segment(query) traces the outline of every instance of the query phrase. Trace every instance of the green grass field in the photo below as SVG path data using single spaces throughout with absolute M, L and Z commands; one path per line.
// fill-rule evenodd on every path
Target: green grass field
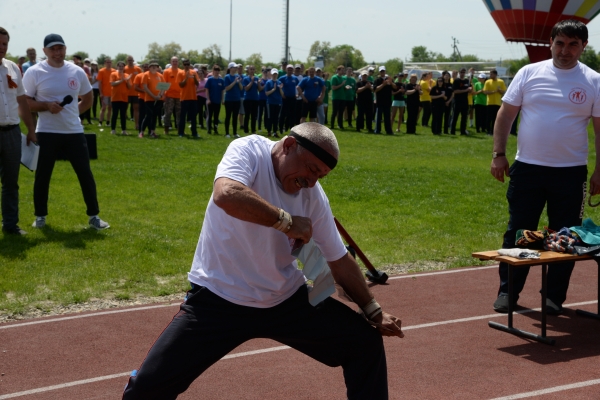
M 96 298 L 132 299 L 139 295 L 161 296 L 185 291 L 188 287 L 187 276 L 212 188 L 212 182 L 217 165 L 231 139 L 224 138 L 221 124 L 221 136 L 209 136 L 202 130 L 198 140 L 162 135 L 156 140 L 132 136 L 112 136 L 109 128 L 89 127 L 85 131 L 97 133 L 99 158 L 91 162 L 97 185 L 102 218 L 111 223 L 111 229 L 101 232 L 88 229 L 84 203 L 76 176 L 68 162 L 57 162 L 51 184 L 47 228 L 39 230 L 29 227 L 34 219 L 32 202 L 33 174 L 22 167 L 20 178 L 20 226 L 30 233 L 24 237 L 0 235 L 0 314 L 21 313 L 31 308 L 47 309 L 55 306 L 83 302 Z M 495 181 L 489 172 L 493 139 L 482 134 L 467 136 L 433 136 L 428 128 L 419 128 L 418 135 L 372 135 L 350 131 L 335 131 L 341 148 L 341 157 L 337 168 L 321 182 L 329 198 L 334 213 L 377 268 L 392 272 L 452 268 L 478 264 L 470 255 L 472 251 L 499 248 L 508 217 L 505 195 L 507 185 Z M 508 152 L 511 161 L 515 154 L 516 137 L 510 136 Z M 600 211 L 587 207 L 586 216 L 596 220 Z M 590 165 L 594 164 L 593 136 L 590 132 Z

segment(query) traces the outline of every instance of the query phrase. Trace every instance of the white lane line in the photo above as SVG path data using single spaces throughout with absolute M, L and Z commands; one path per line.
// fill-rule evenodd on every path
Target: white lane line
M 487 266 L 471 268 L 463 268 L 448 270 L 444 270 L 435 272 L 425 273 L 419 273 L 407 275 L 402 275 L 390 277 L 389 276 L 388 280 L 402 279 L 411 278 L 415 278 L 427 276 L 439 275 L 466 272 L 484 270 L 489 269 L 498 268 L 498 265 L 493 265 L 491 266 Z
M 8 325 L 4 326 L 0 325 L 0 330 L 26 326 L 46 323 L 57 322 L 76 319 L 120 313 L 137 311 L 141 311 L 169 306 L 180 305 L 180 303 L 170 303 L 172 304 L 167 304 L 148 306 L 144 306 L 127 309 L 106 311 L 81 315 L 76 315 L 64 317 L 33 321 Z M 494 268 L 497 268 L 497 264 L 492 266 L 470 268 L 466 268 L 450 270 L 446 270 L 434 272 L 417 274 L 403 275 L 390 277 L 389 280 L 402 279 L 415 277 L 419 277 L 439 275 L 463 272 L 475 271 Z
M 178 306 L 182 303 L 171 303 L 169 304 L 165 304 L 149 306 L 138 307 L 126 309 L 122 309 L 109 311 L 105 311 L 82 315 L 76 315 L 72 316 L 41 320 L 37 320 L 23 323 L 13 324 L 4 326 L 0 326 L 0 330 L 39 324 L 49 323 L 84 318 L 91 317 L 114 314 L 145 310 L 158 308 L 162 308 L 172 306 Z
M 117 374 L 77 381 L 35 389 L 4 395 L 0 395 L 0 400 L 12 398 L 64 388 L 79 385 L 126 376 L 130 376 L 130 372 L 126 372 Z M 409 330 L 425 328 L 456 323 L 468 322 L 470 321 L 500 317 L 506 314 L 495 313 L 486 315 L 429 323 L 403 327 L 402 330 Z M 222 360 L 248 356 L 265 353 L 290 349 L 290 346 L 277 346 L 268 348 L 251 351 L 230 354 L 223 357 Z M 596 300 L 577 303 L 564 304 L 563 307 L 571 307 L 594 304 L 599 302 Z M 517 311 L 516 314 L 523 314 L 535 311 L 540 311 L 540 308 Z M 519 398 L 523 397 L 507 397 L 493 400 Z M 574 388 L 579 386 L 572 386 Z
M 499 397 L 491 400 L 508 400 L 519 399 L 536 396 L 562 391 L 600 384 L 600 379 L 592 380 L 565 385 L 534 391 L 512 395 L 503 397 Z
M 55 390 L 62 389 L 74 386 L 86 384 L 123 377 L 130 376 L 131 372 L 125 372 L 116 374 L 81 380 L 55 385 L 8 394 L 4 395 L 0 395 L 0 400 L 8 399 Z M 269 348 L 251 351 L 230 354 L 223 357 L 222 360 L 253 355 L 270 352 L 290 349 L 290 346 L 278 346 Z

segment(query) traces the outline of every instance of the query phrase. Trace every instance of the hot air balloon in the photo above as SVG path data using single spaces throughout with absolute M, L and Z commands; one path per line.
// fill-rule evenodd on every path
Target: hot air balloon
M 596 0 L 483 0 L 491 15 L 504 37 L 507 41 L 524 43 L 531 62 L 542 61 L 551 57 L 549 42 L 552 27 L 560 20 L 575 19 L 587 24 L 600 12 L 600 1 Z

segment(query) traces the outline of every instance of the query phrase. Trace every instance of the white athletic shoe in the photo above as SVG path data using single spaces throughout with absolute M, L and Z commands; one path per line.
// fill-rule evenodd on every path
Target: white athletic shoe
M 102 230 L 110 228 L 110 225 L 106 222 L 102 220 L 97 216 L 94 216 L 89 218 L 89 225 L 93 228 L 97 230 Z
M 45 227 L 46 223 L 46 217 L 44 216 L 36 216 L 36 218 L 32 225 L 32 227 L 37 228 L 41 228 Z

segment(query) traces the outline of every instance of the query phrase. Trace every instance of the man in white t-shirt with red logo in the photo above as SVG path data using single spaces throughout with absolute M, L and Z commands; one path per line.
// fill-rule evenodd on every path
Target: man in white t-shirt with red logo
M 587 188 L 588 137 L 587 127 L 591 117 L 596 135 L 596 153 L 600 155 L 600 75 L 580 62 L 579 59 L 587 44 L 588 34 L 587 27 L 582 22 L 574 20 L 560 21 L 553 27 L 550 40 L 552 59 L 523 67 L 517 74 L 503 97 L 503 102 L 497 117 L 494 132 L 494 144 L 491 167 L 491 174 L 498 180 L 504 183 L 504 176 L 510 177 L 507 195 L 510 217 L 507 230 L 504 236 L 503 248 L 514 248 L 516 232 L 521 229 L 537 230 L 540 216 L 546 205 L 550 229 L 557 231 L 564 227 L 581 226 Z M 546 305 L 548 314 L 560 314 L 563 310 L 562 305 L 565 300 L 574 263 L 553 264 L 549 267 Z M 495 312 L 508 313 L 508 264 L 499 263 L 500 286 L 497 299 L 494 304 Z M 511 125 L 520 109 L 521 115 L 515 162 L 510 167 L 505 155 Z M 529 268 L 520 267 L 514 270 L 514 305 L 525 283 Z M 600 193 L 600 157 L 597 157 L 594 172 L 590 180 L 590 191 L 592 195 Z
M 403 337 L 400 320 L 384 312 L 374 299 L 356 262 L 348 253 L 336 228 L 327 197 L 318 181 L 336 166 L 340 149 L 332 131 L 316 122 L 296 125 L 287 136 L 276 143 L 256 134 L 232 141 L 217 169 L 212 196 L 207 208 L 199 241 L 188 278 L 192 285 L 179 312 L 152 347 L 139 371 L 133 371 L 122 399 L 170 399 L 185 391 L 200 374 L 242 343 L 253 338 L 268 338 L 278 341 L 330 366 L 342 366 L 347 388 L 347 397 L 351 399 L 388 399 L 386 363 L 381 335 Z M 361 307 L 369 321 L 330 296 L 313 307 L 309 302 L 306 281 L 291 253 L 295 239 L 307 244 L 312 238 L 326 259 L 336 283 Z
M 29 68 L 27 73 L 22 79 L 31 111 L 39 113 L 36 130 L 40 150 L 34 185 L 34 211 L 36 218 L 32 226 L 36 228 L 46 227 L 46 218 L 48 214 L 48 196 L 51 177 L 57 155 L 62 151 L 70 162 L 78 178 L 86 205 L 89 225 L 98 230 L 109 228 L 109 225 L 98 217 L 99 211 L 95 181 L 90 166 L 87 144 L 79 116 L 91 107 L 93 96 L 92 87 L 83 69 L 73 64 L 65 62 L 66 48 L 63 38 L 55 33 L 45 37 L 43 50 L 47 59 Z

